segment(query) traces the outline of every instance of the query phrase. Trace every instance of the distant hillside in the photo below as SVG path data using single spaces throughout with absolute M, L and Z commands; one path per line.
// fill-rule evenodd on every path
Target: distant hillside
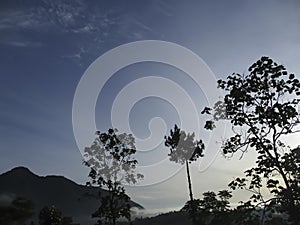
M 89 224 L 90 222 L 94 223 L 95 220 L 91 220 L 91 214 L 99 207 L 99 201 L 96 197 L 99 189 L 95 187 L 89 187 L 77 184 L 74 182 L 62 176 L 48 176 L 44 177 L 33 174 L 29 169 L 22 167 L 18 167 L 0 175 L 0 195 L 4 196 L 5 195 L 9 196 L 13 195 L 26 197 L 35 203 L 35 208 L 37 213 L 45 206 L 55 206 L 62 211 L 64 215 L 73 217 L 74 222 L 79 222 L 82 224 Z M 136 203 L 132 202 L 133 207 L 144 208 Z

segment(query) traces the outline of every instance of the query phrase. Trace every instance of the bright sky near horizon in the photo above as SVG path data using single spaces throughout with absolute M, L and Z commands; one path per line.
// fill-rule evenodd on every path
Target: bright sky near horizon
M 290 73 L 300 74 L 300 2 L 296 0 L 257 0 L 201 1 L 192 0 L 184 1 L 176 0 L 172 1 L 162 0 L 145 1 L 131 0 L 125 1 L 107 0 L 93 1 L 76 0 L 72 1 L 30 0 L 1 0 L 0 6 L 0 173 L 22 165 L 40 175 L 54 174 L 63 175 L 79 183 L 86 183 L 88 171 L 82 164 L 82 156 L 74 137 L 72 125 L 72 105 L 77 86 L 82 76 L 91 63 L 106 52 L 123 44 L 135 41 L 148 40 L 160 40 L 178 44 L 192 51 L 201 57 L 217 78 L 224 78 L 234 72 L 245 73 L 248 67 L 263 55 L 269 56 L 278 63 L 284 65 Z M 208 104 L 207 93 L 184 72 L 164 64 L 148 62 L 133 64 L 115 73 L 104 86 L 98 97 L 96 108 L 96 118 L 97 128 L 103 131 L 111 126 L 111 112 L 114 100 L 122 90 L 130 84 L 137 84 L 136 80 L 150 76 L 163 78 L 171 80 L 189 95 L 196 107 L 201 125 L 200 111 Z M 164 211 L 179 209 L 188 198 L 185 170 L 181 170 L 169 178 L 155 182 L 148 186 L 127 188 L 131 197 L 150 211 Z M 253 164 L 255 155 L 248 153 L 243 160 L 228 160 L 216 154 L 216 149 L 207 149 L 206 154 L 211 156 L 209 163 L 203 158 L 200 164 L 210 165 L 207 169 L 199 171 L 199 163 L 192 165 L 192 179 L 195 196 L 199 198 L 204 191 L 225 189 L 231 179 Z M 181 119 L 178 109 L 186 109 L 184 98 L 177 98 L 176 107 L 157 95 L 141 99 L 131 109 L 129 119 L 125 115 L 123 120 L 129 123 L 134 134 L 139 138 L 147 138 L 151 132 L 147 126 L 152 118 L 162 118 L 168 130 Z M 143 165 L 154 165 L 167 157 L 167 149 L 160 146 L 149 152 L 139 154 L 139 159 Z M 145 86 L 137 86 L 134 92 L 142 95 L 145 90 Z M 178 170 L 177 166 L 171 163 L 166 165 L 167 170 Z M 297 145 L 297 135 L 288 140 L 293 146 Z M 210 88 L 208 81 L 203 76 L 201 84 Z M 209 133 L 203 131 L 204 140 L 209 141 Z M 146 86 L 155 88 L 157 84 L 148 82 Z M 234 201 L 246 194 L 239 192 Z M 155 169 L 147 172 L 161 173 Z M 163 89 L 162 94 L 168 93 Z

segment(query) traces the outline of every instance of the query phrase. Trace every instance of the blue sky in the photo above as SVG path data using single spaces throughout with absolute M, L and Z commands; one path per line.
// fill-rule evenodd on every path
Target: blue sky
M 217 78 L 223 78 L 234 72 L 244 72 L 255 61 L 263 55 L 269 56 L 279 63 L 284 64 L 290 73 L 300 74 L 300 4 L 298 0 L 228 1 L 181 1 L 177 0 L 171 1 L 164 0 L 142 1 L 135 0 L 123 1 L 87 1 L 81 0 L 67 1 L 33 0 L 29 1 L 3 0 L 0 4 L 0 161 L 0 172 L 6 171 L 16 166 L 23 165 L 40 175 L 57 174 L 63 175 L 79 183 L 87 181 L 88 169 L 81 165 L 82 157 L 75 140 L 72 128 L 72 103 L 79 80 L 92 62 L 107 51 L 118 46 L 129 42 L 152 39 L 171 42 L 184 46 L 200 56 L 210 68 Z M 97 102 L 96 111 L 97 128 L 103 130 L 109 128 L 111 107 L 115 98 L 122 88 L 136 79 L 148 76 L 156 76 L 171 79 L 183 88 L 190 95 L 199 111 L 207 104 L 204 92 L 186 74 L 169 66 L 156 63 L 141 63 L 124 68 L 112 76 L 102 90 Z M 151 186 L 128 189 L 134 199 L 150 210 L 178 209 L 187 200 L 185 170 L 167 180 Z M 229 162 L 219 155 L 208 169 L 199 173 L 196 165 L 192 172 L 196 197 L 200 196 L 203 191 L 224 189 L 230 180 L 253 162 L 253 156 L 249 155 L 243 162 L 236 160 Z M 160 117 L 164 119 L 168 129 L 180 119 L 175 108 L 162 99 L 152 97 L 141 100 L 132 109 L 129 121 L 135 134 L 142 139 L 149 135 L 148 122 L 154 117 Z M 154 163 L 164 158 L 167 149 L 158 148 L 144 158 L 140 155 L 142 163 Z M 296 137 L 292 137 L 290 141 L 296 144 Z M 179 106 L 185 104 L 178 101 Z M 208 135 L 203 133 L 207 140 Z

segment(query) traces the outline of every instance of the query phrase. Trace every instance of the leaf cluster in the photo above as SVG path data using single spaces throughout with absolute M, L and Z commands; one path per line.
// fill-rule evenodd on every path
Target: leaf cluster
M 227 190 L 223 190 L 218 192 L 218 194 L 212 191 L 204 192 L 203 195 L 203 199 L 195 199 L 191 201 L 186 202 L 186 203 L 182 209 L 184 211 L 188 211 L 189 213 L 193 207 L 196 208 L 196 211 L 201 211 L 216 212 L 225 211 L 229 210 L 230 203 L 229 200 L 232 196 L 231 192 Z
M 134 155 L 136 152 L 135 145 L 135 141 L 134 137 L 130 134 L 122 133 L 118 134 L 116 129 L 109 129 L 106 133 L 98 131 L 96 133 L 96 137 L 94 142 L 91 146 L 84 149 L 85 154 L 84 155 L 85 159 L 84 164 L 91 168 L 89 176 L 92 180 L 93 184 L 103 185 L 103 181 L 111 180 L 115 182 L 124 182 L 128 184 L 136 183 L 138 180 L 143 178 L 143 174 L 138 174 L 135 172 L 137 161 L 134 157 Z
M 189 134 L 182 130 L 175 124 L 174 129 L 170 131 L 170 136 L 165 136 L 165 146 L 170 148 L 169 159 L 177 163 L 183 164 L 187 161 L 195 161 L 200 157 L 204 157 L 203 152 L 205 148 L 205 146 L 202 140 L 195 140 L 195 133 Z

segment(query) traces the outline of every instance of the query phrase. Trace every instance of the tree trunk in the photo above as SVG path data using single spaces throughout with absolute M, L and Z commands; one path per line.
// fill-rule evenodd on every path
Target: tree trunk
M 189 193 L 191 205 L 192 209 L 191 207 L 191 213 L 192 221 L 193 225 L 196 225 L 196 212 L 194 204 L 194 202 L 192 190 L 192 185 L 190 176 L 189 165 L 188 160 L 186 160 L 186 167 L 188 182 Z
M 186 162 L 186 167 L 188 182 L 189 194 L 191 202 L 193 201 L 192 187 L 190 175 L 189 168 L 189 164 L 187 159 Z

